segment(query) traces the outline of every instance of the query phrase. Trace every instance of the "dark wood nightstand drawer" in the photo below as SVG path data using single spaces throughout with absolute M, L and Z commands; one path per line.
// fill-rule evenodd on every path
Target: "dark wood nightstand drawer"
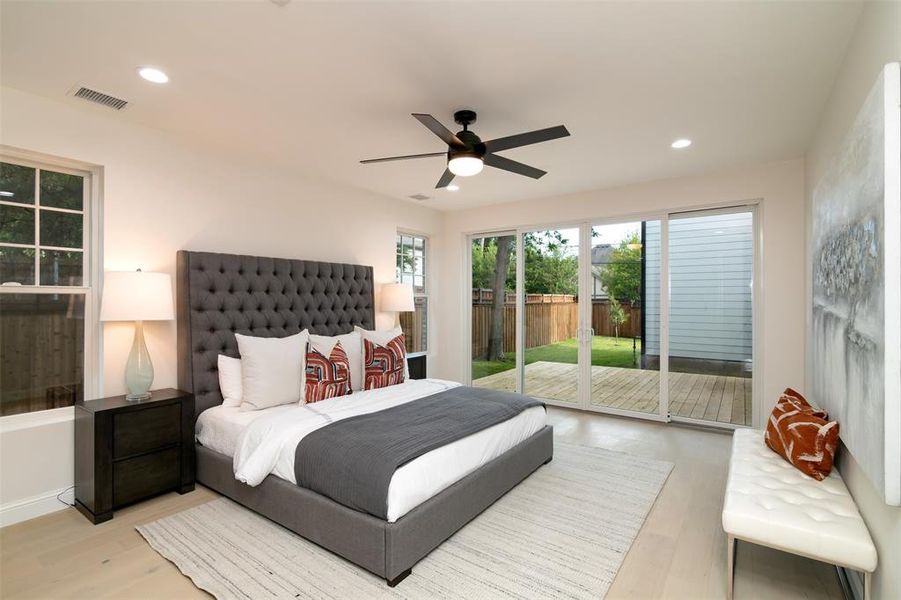
M 181 433 L 180 429 L 181 407 L 178 403 L 165 406 L 144 409 L 115 415 L 113 421 L 113 458 L 118 459 L 155 450 L 169 445 L 178 444 Z
M 113 501 L 115 505 L 123 505 L 166 490 L 176 489 L 179 482 L 179 451 L 177 447 L 133 458 L 115 462 L 113 466 Z

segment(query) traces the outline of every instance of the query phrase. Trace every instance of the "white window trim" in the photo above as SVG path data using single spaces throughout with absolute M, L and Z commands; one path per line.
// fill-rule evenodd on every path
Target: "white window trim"
M 426 322 L 428 328 L 426 338 L 426 350 L 418 352 L 411 352 L 407 354 L 408 357 L 429 356 L 432 347 L 431 332 L 432 331 L 430 322 L 432 310 L 432 302 L 430 296 L 432 286 L 430 274 L 431 257 L 429 255 L 431 248 L 430 236 L 424 233 L 411 230 L 401 229 L 397 229 L 395 237 L 395 263 L 397 258 L 396 243 L 397 236 L 406 236 L 417 237 L 423 239 L 423 263 L 424 292 L 416 292 L 414 287 L 414 299 L 418 297 L 426 299 Z
M 84 291 L 85 303 L 84 399 L 102 397 L 102 338 L 99 317 L 100 293 L 103 277 L 102 244 L 103 226 L 103 168 L 99 166 L 29 151 L 0 144 L 0 161 L 36 168 L 80 175 L 86 178 L 86 195 L 84 209 L 84 234 L 89 242 L 83 245 L 83 251 L 90 252 L 85 267 L 84 281 L 88 285 L 78 286 L 30 286 L 0 287 L 0 293 L 70 293 L 74 290 Z M 63 407 L 54 409 L 9 415 L 0 417 L 0 433 L 74 420 L 74 407 Z

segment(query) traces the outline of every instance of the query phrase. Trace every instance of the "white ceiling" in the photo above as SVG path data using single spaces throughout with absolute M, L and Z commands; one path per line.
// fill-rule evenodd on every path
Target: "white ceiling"
M 424 204 L 447 209 L 545 196 L 700 172 L 733 164 L 797 157 L 804 153 L 861 10 L 858 2 L 696 2 L 626 3 L 554 2 L 292 2 L 283 8 L 265 0 L 253 2 L 2 2 L 2 84 L 82 106 L 65 94 L 77 82 L 129 99 L 130 107 L 110 116 L 168 130 L 204 144 L 236 149 L 302 173 L 400 198 L 421 192 L 433 197 Z M 455 131 L 452 112 L 472 107 L 480 116 L 473 129 L 485 140 L 563 123 L 572 137 L 502 153 L 550 172 L 539 181 L 487 168 L 474 178 L 456 178 L 462 189 L 456 193 L 432 189 L 444 168 L 443 158 L 360 166 L 359 159 L 444 150 L 443 143 L 410 116 L 411 112 L 430 112 Z M 160 65 L 172 78 L 167 85 L 152 85 L 135 76 L 137 65 Z M 668 147 L 678 137 L 692 137 L 695 145 L 680 153 Z

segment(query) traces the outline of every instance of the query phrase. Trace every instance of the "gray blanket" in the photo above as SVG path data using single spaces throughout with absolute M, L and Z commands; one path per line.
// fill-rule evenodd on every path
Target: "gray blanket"
M 295 472 L 297 484 L 326 496 L 348 507 L 387 520 L 387 493 L 392 476 L 399 467 L 430 451 L 458 440 L 516 416 L 529 407 L 545 405 L 541 401 L 518 394 L 467 387 L 457 387 L 392 408 L 335 422 L 310 433 L 299 442 L 295 455 Z

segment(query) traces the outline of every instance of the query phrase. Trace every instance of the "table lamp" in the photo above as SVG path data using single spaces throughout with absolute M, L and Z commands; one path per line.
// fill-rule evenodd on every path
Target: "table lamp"
M 149 391 L 154 377 L 153 365 L 143 336 L 143 321 L 152 320 L 174 320 L 171 279 L 170 274 L 138 271 L 107 271 L 104 276 L 100 321 L 135 321 L 135 330 L 133 344 L 126 364 L 125 381 L 127 390 L 126 399 L 130 401 L 144 400 L 151 396 Z
M 383 285 L 381 289 L 381 310 L 387 312 L 395 312 L 395 326 L 400 326 L 399 312 L 411 312 L 415 310 L 414 303 L 413 288 L 411 284 L 395 283 L 389 283 Z

